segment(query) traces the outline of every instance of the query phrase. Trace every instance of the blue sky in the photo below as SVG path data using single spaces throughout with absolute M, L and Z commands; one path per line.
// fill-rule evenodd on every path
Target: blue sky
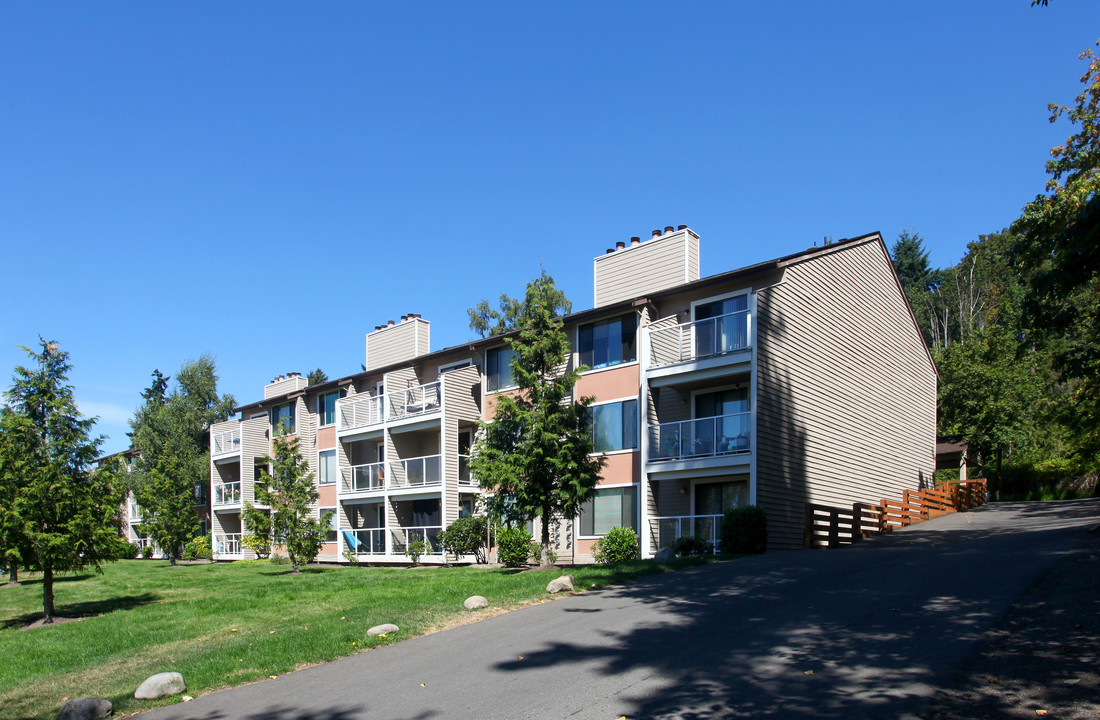
M 5 3 L 0 6 L 0 365 L 3 387 L 39 333 L 72 353 L 72 379 L 82 411 L 99 417 L 105 453 L 126 448 L 126 424 L 154 367 L 170 374 L 203 352 L 216 356 L 223 391 L 252 402 L 275 374 L 321 367 L 333 378 L 358 371 L 367 330 L 413 311 L 431 321 L 433 350 L 472 338 L 464 310 L 480 299 L 518 293 L 543 264 L 580 310 L 592 306 L 592 259 L 614 243 L 668 225 L 687 224 L 702 236 L 703 274 L 712 274 L 803 249 L 818 241 L 880 231 L 890 243 L 903 228 L 921 233 L 937 267 L 955 264 L 970 241 L 1008 225 L 1043 187 L 1049 148 L 1064 141 L 1070 126 L 1048 124 L 1047 102 L 1071 102 L 1086 66 L 1076 56 L 1096 41 L 1100 7 L 1094 0 L 1054 0 L 1048 8 L 1030 8 L 1028 0 L 985 0 L 972 2 L 580 3 Z

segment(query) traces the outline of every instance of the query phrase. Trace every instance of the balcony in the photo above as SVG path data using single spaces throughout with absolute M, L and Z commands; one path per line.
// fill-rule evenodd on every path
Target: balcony
M 672 545 L 674 541 L 682 537 L 696 537 L 707 543 L 712 552 L 717 552 L 719 545 L 719 526 L 722 515 L 693 515 L 691 516 L 674 516 L 650 518 L 651 546 L 656 549 Z
M 470 455 L 458 455 L 459 468 L 458 469 L 458 485 L 461 487 L 477 487 L 479 483 L 472 476 L 470 469 Z
M 383 490 L 385 485 L 385 462 L 379 462 L 354 466 L 343 470 L 344 481 L 342 491 L 348 493 L 378 491 Z
M 386 554 L 385 539 L 386 530 L 381 528 L 375 529 L 351 529 L 343 531 L 344 541 L 348 549 L 357 554 L 379 555 Z
M 389 462 L 391 474 L 388 486 L 392 489 L 428 487 L 442 485 L 441 464 L 441 455 L 434 455 Z
M 387 393 L 387 420 L 396 420 L 421 416 L 440 410 L 441 406 L 441 386 L 439 381 L 394 392 Z
M 429 548 L 426 554 L 431 555 L 442 555 L 442 549 L 438 540 L 438 536 L 443 530 L 442 526 L 428 526 L 426 527 L 399 527 L 391 530 L 390 539 L 392 545 L 391 554 L 402 555 L 406 553 L 409 543 L 417 541 L 423 541 L 427 543 Z
M 241 500 L 241 484 L 239 480 L 236 482 L 219 484 L 215 486 L 214 501 L 214 506 L 225 505 L 233 505 L 240 504 Z
M 337 401 L 337 431 L 341 432 L 380 424 L 383 420 L 383 410 L 382 397 L 364 396 L 354 396 Z
M 212 456 L 239 454 L 241 445 L 241 437 L 240 428 L 219 433 L 213 435 L 212 440 L 211 452 Z
M 650 462 L 711 458 L 750 452 L 751 413 L 745 412 L 735 414 L 648 426 L 648 450 Z
M 241 547 L 241 534 L 230 534 L 214 535 L 213 546 L 213 554 L 215 558 L 225 555 L 240 556 L 242 552 Z
M 750 350 L 751 315 L 745 310 L 677 325 L 667 326 L 652 326 L 647 329 L 650 352 L 649 364 L 651 369 L 663 368 L 684 363 L 701 363 L 718 366 L 739 361 L 738 354 Z

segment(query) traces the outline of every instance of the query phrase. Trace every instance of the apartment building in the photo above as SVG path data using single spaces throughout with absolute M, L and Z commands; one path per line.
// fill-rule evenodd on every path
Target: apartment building
M 638 531 L 644 557 L 684 534 L 715 540 L 720 512 L 732 505 L 760 504 L 769 514 L 769 545 L 776 549 L 801 547 L 805 502 L 839 505 L 888 497 L 931 480 L 935 461 L 936 373 L 879 234 L 861 236 L 705 278 L 700 277 L 700 237 L 685 226 L 657 230 L 644 242 L 637 236 L 594 258 L 594 307 L 563 318 L 572 346 L 569 365 L 585 368 L 575 389 L 577 397 L 592 397 L 593 440 L 607 460 L 595 495 L 575 518 L 558 518 L 551 532 L 559 562 L 590 562 L 593 544 L 614 525 L 630 525 Z M 497 396 L 514 390 L 510 372 L 511 350 L 500 336 L 431 352 L 429 322 L 413 313 L 374 328 L 366 337 L 365 371 L 312 387 L 297 373 L 278 377 L 265 387 L 262 400 L 236 408 L 240 418 L 211 427 L 211 490 L 215 558 L 227 560 L 252 556 L 241 544 L 241 506 L 248 501 L 279 421 L 296 433 L 319 486 L 318 511 L 336 510 L 321 561 L 405 562 L 408 542 L 433 538 L 460 515 L 477 512 L 481 490 L 467 467 L 479 419 L 492 420 Z M 438 550 L 427 560 L 442 562 Z

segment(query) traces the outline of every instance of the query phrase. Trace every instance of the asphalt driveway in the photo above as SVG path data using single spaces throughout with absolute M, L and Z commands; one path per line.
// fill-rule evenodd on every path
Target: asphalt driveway
M 145 714 L 148 720 L 248 719 L 311 720 L 466 718 L 490 719 L 775 717 L 780 718 L 918 718 L 937 688 L 948 683 L 984 634 L 1038 578 L 1087 539 L 1086 531 L 1100 524 L 1100 500 L 1048 503 L 1000 503 L 943 518 L 841 550 L 777 553 L 673 573 L 623 587 L 591 592 L 497 616 L 486 621 L 411 640 L 241 688 L 219 692 Z

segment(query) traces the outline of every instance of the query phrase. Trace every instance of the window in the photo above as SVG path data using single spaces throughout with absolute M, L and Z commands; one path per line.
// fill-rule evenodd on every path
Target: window
M 612 528 L 618 526 L 637 529 L 635 516 L 637 487 L 597 489 L 593 497 L 581 506 L 580 515 L 580 536 L 593 536 L 604 535 Z
M 487 390 L 491 392 L 514 386 L 515 384 L 512 376 L 511 365 L 514 353 L 510 347 L 490 349 L 487 354 Z
M 699 304 L 694 307 L 695 323 L 695 351 L 698 356 L 705 356 L 725 353 L 748 347 L 748 334 L 747 295 L 739 295 L 711 302 Z
M 318 452 L 318 482 L 322 485 L 335 483 L 337 479 L 337 468 L 336 449 L 324 450 Z
M 580 363 L 591 369 L 600 368 L 636 360 L 637 315 L 631 314 L 622 317 L 580 326 L 578 340 Z
M 335 507 L 319 507 L 319 520 L 323 521 L 326 513 L 332 511 L 326 533 L 325 542 L 331 543 L 337 541 L 338 537 L 338 514 Z
M 335 391 L 317 396 L 317 411 L 320 426 L 325 426 L 334 425 L 336 418 L 336 401 L 343 396 L 343 391 Z
M 605 452 L 637 448 L 639 444 L 637 399 L 591 406 L 591 427 L 593 444 L 595 452 Z
M 296 415 L 295 408 L 296 403 L 293 402 L 288 404 L 275 407 L 271 409 L 271 422 L 273 428 L 278 428 L 280 422 L 285 423 L 286 433 L 291 434 L 296 432 L 295 419 Z

